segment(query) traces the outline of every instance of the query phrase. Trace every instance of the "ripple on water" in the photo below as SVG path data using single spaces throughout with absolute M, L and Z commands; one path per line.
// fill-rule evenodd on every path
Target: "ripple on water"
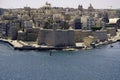
M 0 80 L 120 80 L 120 49 L 119 49 L 120 47 L 118 43 L 113 43 L 114 47 L 110 48 L 109 46 L 111 45 L 106 45 L 95 49 L 89 50 L 85 50 L 71 51 L 56 51 L 52 53 L 52 56 L 49 55 L 49 51 L 42 51 L 44 52 L 37 51 L 24 51 L 26 50 L 21 51 L 17 50 L 13 50 L 11 47 L 6 44 L 2 43 L 0 43 Z

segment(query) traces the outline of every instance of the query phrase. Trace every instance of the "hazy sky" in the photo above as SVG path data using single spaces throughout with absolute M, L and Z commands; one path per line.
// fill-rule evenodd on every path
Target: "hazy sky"
M 91 4 L 92 4 L 94 8 L 98 9 L 99 7 L 99 9 L 102 8 L 115 8 L 113 9 L 118 8 L 120 8 L 120 0 L 0 0 L 0 7 L 5 8 L 22 8 L 27 5 L 28 6 L 32 8 L 38 8 L 44 5 L 46 1 L 52 4 L 53 7 L 70 7 L 77 8 L 78 5 L 81 4 L 83 5 L 83 8 L 87 8 L 91 2 Z M 110 7 L 111 6 L 113 7 Z

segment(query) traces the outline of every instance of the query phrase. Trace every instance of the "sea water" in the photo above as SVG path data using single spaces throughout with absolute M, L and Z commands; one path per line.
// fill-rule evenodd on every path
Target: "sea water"
M 88 50 L 66 51 L 53 51 L 50 57 L 50 51 L 37 51 L 29 50 L 31 51 L 23 50 L 24 51 L 15 50 L 9 45 L 6 43 L 4 43 L 0 42 L 0 80 L 120 80 L 120 44 L 119 42 L 115 43 L 112 44 L 113 47 L 112 48 L 110 43 L 110 45 L 105 45 L 94 49 Z

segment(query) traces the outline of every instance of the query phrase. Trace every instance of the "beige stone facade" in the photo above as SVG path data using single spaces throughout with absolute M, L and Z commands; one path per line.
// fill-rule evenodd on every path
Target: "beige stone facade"
M 70 46 L 75 46 L 74 33 L 74 31 L 72 30 L 55 30 L 57 31 L 49 30 L 41 30 L 39 31 L 38 40 L 38 44 L 41 45 L 55 46 L 57 47 Z

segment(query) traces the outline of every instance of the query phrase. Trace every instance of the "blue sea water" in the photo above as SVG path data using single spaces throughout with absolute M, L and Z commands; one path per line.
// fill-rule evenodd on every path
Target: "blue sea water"
M 52 54 L 52 56 L 50 56 L 49 51 L 24 51 L 14 50 L 12 47 L 5 43 L 0 42 L 0 80 L 120 80 L 120 44 L 119 42 L 111 44 L 114 46 L 112 47 L 109 46 L 111 45 L 105 45 L 98 48 L 93 49 L 89 50 L 68 51 L 54 51 Z

